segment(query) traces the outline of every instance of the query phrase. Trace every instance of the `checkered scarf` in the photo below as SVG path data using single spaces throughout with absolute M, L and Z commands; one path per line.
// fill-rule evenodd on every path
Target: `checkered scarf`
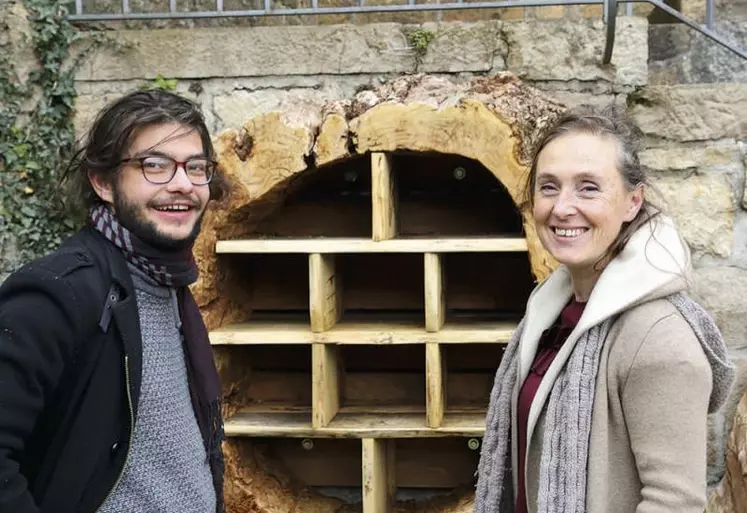
M 139 239 L 120 223 L 112 211 L 106 205 L 99 205 L 91 208 L 89 215 L 92 226 L 108 240 L 121 250 L 127 261 L 163 286 L 180 288 L 188 285 L 197 280 L 198 272 L 191 249 L 187 248 L 177 252 L 165 252 L 157 249 Z

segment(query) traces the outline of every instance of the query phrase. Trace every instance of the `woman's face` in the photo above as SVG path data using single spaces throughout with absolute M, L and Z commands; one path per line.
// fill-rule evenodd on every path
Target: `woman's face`
M 557 261 L 566 265 L 572 272 L 595 273 L 594 267 L 619 234 L 623 223 L 634 219 L 643 202 L 643 185 L 628 191 L 617 168 L 618 156 L 618 143 L 613 138 L 582 133 L 570 133 L 561 136 L 549 143 L 537 157 L 533 215 L 539 237 L 543 245 Z

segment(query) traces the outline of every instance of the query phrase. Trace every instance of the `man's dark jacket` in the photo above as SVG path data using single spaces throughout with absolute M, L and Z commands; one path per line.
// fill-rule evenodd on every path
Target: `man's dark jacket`
M 54 253 L 22 268 L 7 279 L 0 289 L 0 513 L 93 513 L 99 508 L 114 487 L 123 471 L 137 412 L 142 366 L 142 346 L 138 313 L 132 280 L 125 260 L 120 251 L 91 228 L 84 228 Z M 222 454 L 218 446 L 209 450 L 219 512 L 222 512 Z M 219 445 L 223 433 L 209 433 L 210 427 L 199 425 L 206 445 Z M 194 388 L 190 378 L 190 392 L 197 405 Z

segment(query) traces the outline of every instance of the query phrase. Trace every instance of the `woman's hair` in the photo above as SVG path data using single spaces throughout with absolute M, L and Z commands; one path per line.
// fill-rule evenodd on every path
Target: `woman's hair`
M 580 133 L 613 139 L 617 146 L 617 167 L 626 188 L 630 191 L 643 184 L 647 189 L 652 188 L 646 172 L 641 165 L 638 156 L 640 141 L 640 133 L 625 116 L 612 106 L 600 110 L 585 106 L 563 115 L 543 133 L 533 151 L 530 171 L 526 181 L 520 208 L 529 212 L 533 209 L 538 157 L 544 148 L 553 141 L 565 135 Z M 621 252 L 632 235 L 642 226 L 661 214 L 661 209 L 644 196 L 643 203 L 636 216 L 632 221 L 624 222 L 618 235 L 597 264 L 609 262 Z
M 89 173 L 100 177 L 108 183 L 112 183 L 134 135 L 138 130 L 147 126 L 176 123 L 196 130 L 200 136 L 204 153 L 208 159 L 215 160 L 215 151 L 202 113 L 197 103 L 170 92 L 159 89 L 132 92 L 107 105 L 98 115 L 89 131 L 82 148 L 78 150 L 60 179 L 68 186 L 68 207 L 80 214 L 85 215 L 90 207 L 101 202 L 89 180 Z M 210 199 L 220 200 L 228 193 L 227 181 L 217 168 L 209 185 L 210 191 Z

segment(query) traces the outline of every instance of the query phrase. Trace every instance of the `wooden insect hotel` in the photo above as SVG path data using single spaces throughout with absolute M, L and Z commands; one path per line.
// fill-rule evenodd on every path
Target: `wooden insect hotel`
M 202 275 L 193 290 L 209 329 L 223 385 L 226 438 L 226 500 L 229 513 L 440 512 L 470 511 L 487 403 L 495 370 L 536 280 L 545 276 L 552 264 L 517 208 L 527 171 L 528 153 L 540 129 L 561 112 L 563 107 L 508 74 L 456 84 L 441 78 L 422 76 L 405 77 L 356 95 L 352 100 L 328 103 L 317 118 L 300 119 L 292 113 L 272 113 L 249 120 L 242 129 L 221 134 L 216 141 L 220 164 L 233 189 L 231 198 L 209 209 L 195 251 Z

